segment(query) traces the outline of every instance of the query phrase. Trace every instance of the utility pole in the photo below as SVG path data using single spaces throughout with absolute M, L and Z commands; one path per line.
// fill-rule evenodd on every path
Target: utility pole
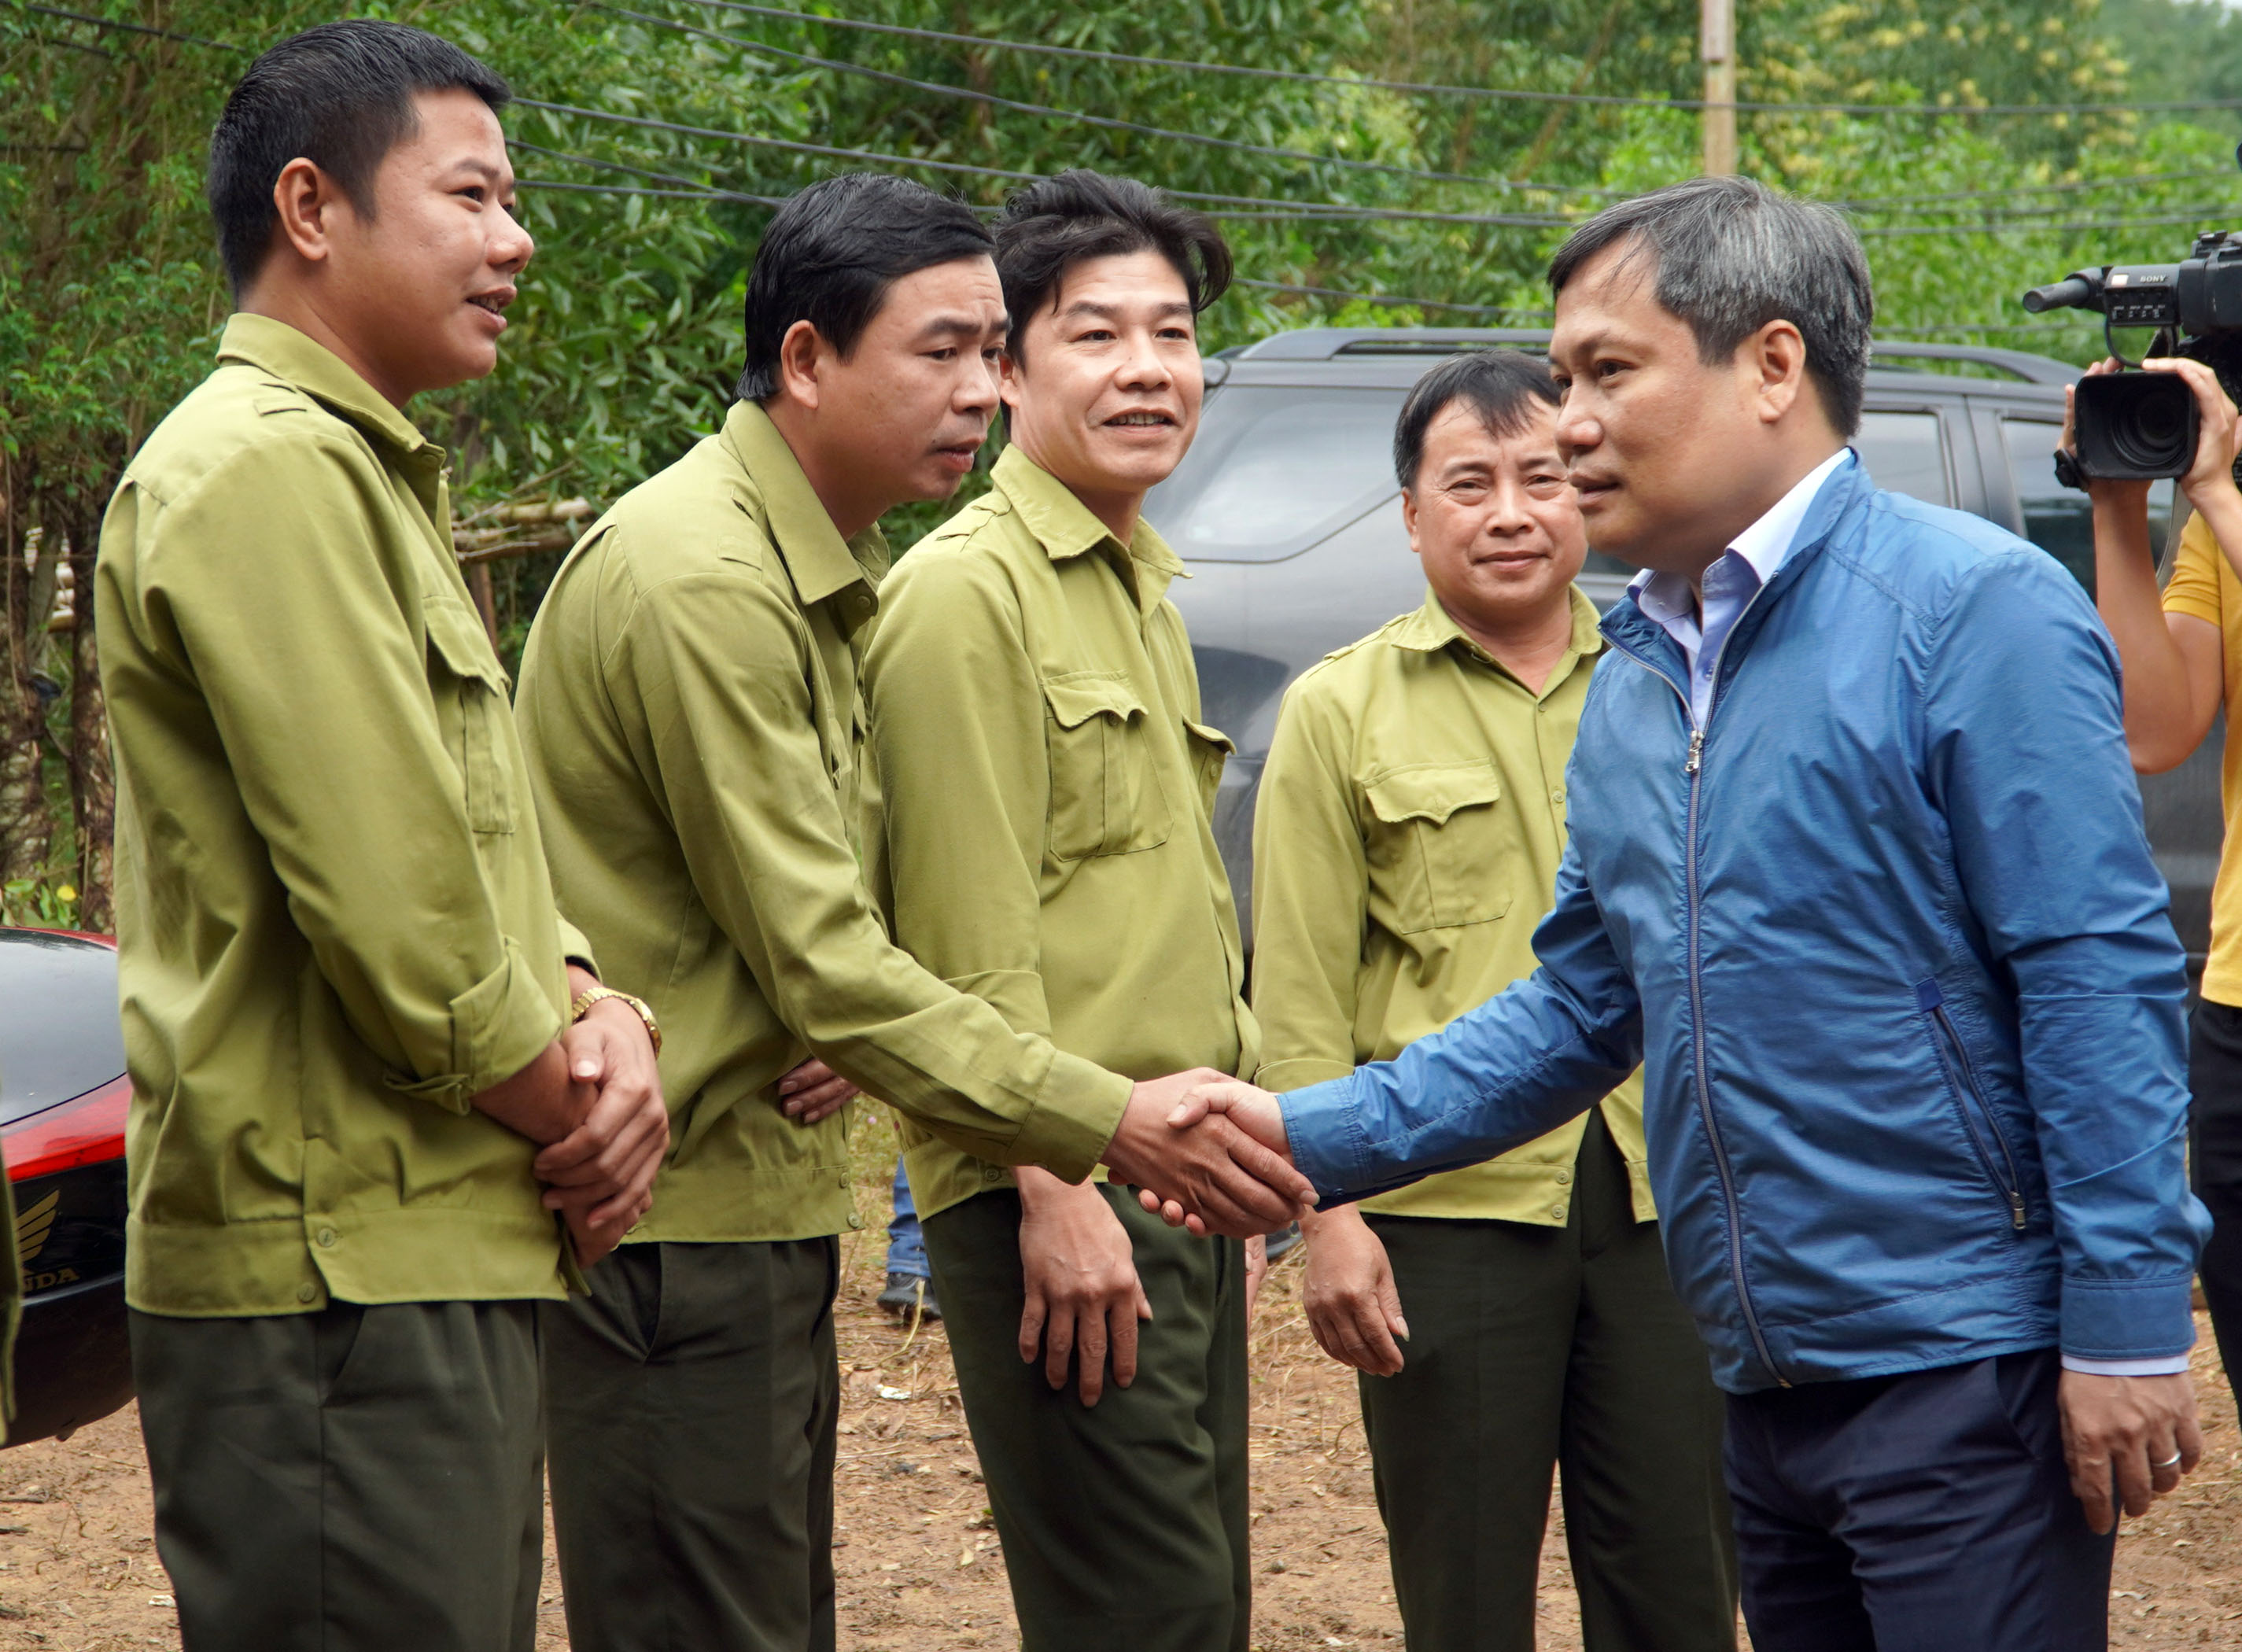
M 1701 55 L 1704 64 L 1703 171 L 1708 176 L 1734 175 L 1737 164 L 1735 0 L 1702 0 Z

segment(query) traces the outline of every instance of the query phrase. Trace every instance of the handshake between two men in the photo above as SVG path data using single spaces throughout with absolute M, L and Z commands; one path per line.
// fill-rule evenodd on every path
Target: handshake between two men
M 1201 1068 L 1136 1085 L 1120 1124 L 1104 1152 L 1104 1162 L 1115 1179 L 1135 1187 L 1144 1208 L 1196 1234 L 1249 1238 L 1282 1228 L 1318 1202 L 1313 1186 L 1292 1164 L 1282 1114 L 1274 1095 L 1212 1069 Z

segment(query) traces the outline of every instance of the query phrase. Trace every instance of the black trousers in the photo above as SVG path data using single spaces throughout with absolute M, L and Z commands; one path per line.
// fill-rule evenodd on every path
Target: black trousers
M 1729 1397 L 1727 1464 L 1739 1541 L 1744 1612 L 1755 1652 L 2104 1652 L 2114 1536 L 2094 1535 L 2068 1482 L 2057 1403 L 2060 1357 L 2047 1348 L 1904 1375 L 1807 1385 Z
M 2213 1216 L 2213 1232 L 2198 1266 L 2199 1278 L 2230 1386 L 2242 1380 L 2242 1008 L 2200 1000 L 2192 1017 L 2190 1045 L 2190 1161 L 2192 1188 Z
M 1561 1465 L 1567 1536 L 1588 1652 L 1734 1652 L 1737 1580 L 1729 1509 L 1722 1481 L 1722 1399 L 1711 1381 L 1703 1344 L 1669 1285 L 1657 1224 L 1635 1221 L 1625 1161 L 1594 1113 L 1578 1159 L 1567 1226 L 1368 1215 L 1387 1252 L 1411 1334 L 1398 1375 L 1359 1379 L 1379 1505 L 1388 1531 L 1396 1594 L 1410 1647 L 1427 1652 L 1533 1652 L 1538 1572 L 1554 1466 Z
M 1156 1317 L 1139 1325 L 1139 1372 L 1127 1389 L 1109 1383 L 1095 1407 L 1084 1407 L 1074 1386 L 1051 1390 L 1040 1363 L 1024 1363 L 1017 1347 L 1024 1295 L 1018 1195 L 1008 1188 L 981 1193 L 923 1221 L 964 1407 L 1003 1547 L 1024 1652 L 1247 1652 L 1251 1626 L 1243 1249 L 1237 1240 L 1198 1240 L 1144 1212 L 1126 1189 L 1105 1193 L 1131 1236 L 1137 1269 Z
M 541 1579 L 542 1492 L 536 1317 L 532 1302 L 460 1302 L 363 1306 L 342 1303 L 300 1315 L 197 1320 L 131 1313 L 133 1366 L 154 1493 L 158 1552 L 171 1579 L 186 1652 L 530 1652 Z
M 832 1532 L 839 1387 L 833 1313 L 840 1253 L 834 1238 L 782 1242 L 624 1245 L 589 1271 L 590 1298 L 543 1305 L 554 1521 L 571 1644 L 576 1652 L 831 1652 L 836 1638 Z

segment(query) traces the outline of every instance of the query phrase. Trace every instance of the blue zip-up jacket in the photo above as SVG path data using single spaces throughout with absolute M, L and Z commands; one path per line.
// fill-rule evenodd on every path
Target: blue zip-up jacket
M 1388 1061 L 1282 1098 L 1294 1158 L 1327 1199 L 1363 1197 L 1500 1153 L 1583 1111 L 1642 1060 L 1651 1168 L 1672 1277 L 1728 1391 L 1918 1370 L 2044 1346 L 2102 1360 L 2172 1355 L 2192 1346 L 2191 1279 L 2209 1219 L 2185 1184 L 2184 961 L 2146 839 L 2122 729 L 2116 654 L 2089 601 L 2053 559 L 1981 519 L 1877 490 L 1856 462 L 1824 483 L 1787 557 L 1726 640 L 1705 726 L 1693 726 L 1680 648 L 1628 598 L 1603 621 L 1614 653 L 1594 676 L 1567 777 L 1570 839 L 1552 911 L 1536 933 L 1537 973 Z

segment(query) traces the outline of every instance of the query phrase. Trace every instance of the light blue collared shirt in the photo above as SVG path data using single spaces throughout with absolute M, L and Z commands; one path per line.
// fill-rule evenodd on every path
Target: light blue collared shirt
M 1628 587 L 1639 607 L 1679 644 L 1688 662 L 1692 721 L 1702 730 L 1708 717 L 1722 645 L 1751 601 L 1787 559 L 1811 505 L 1824 482 L 1855 456 L 1845 447 L 1815 467 L 1758 520 L 1742 532 L 1725 553 L 1705 571 L 1698 588 L 1682 574 L 1645 569 Z

